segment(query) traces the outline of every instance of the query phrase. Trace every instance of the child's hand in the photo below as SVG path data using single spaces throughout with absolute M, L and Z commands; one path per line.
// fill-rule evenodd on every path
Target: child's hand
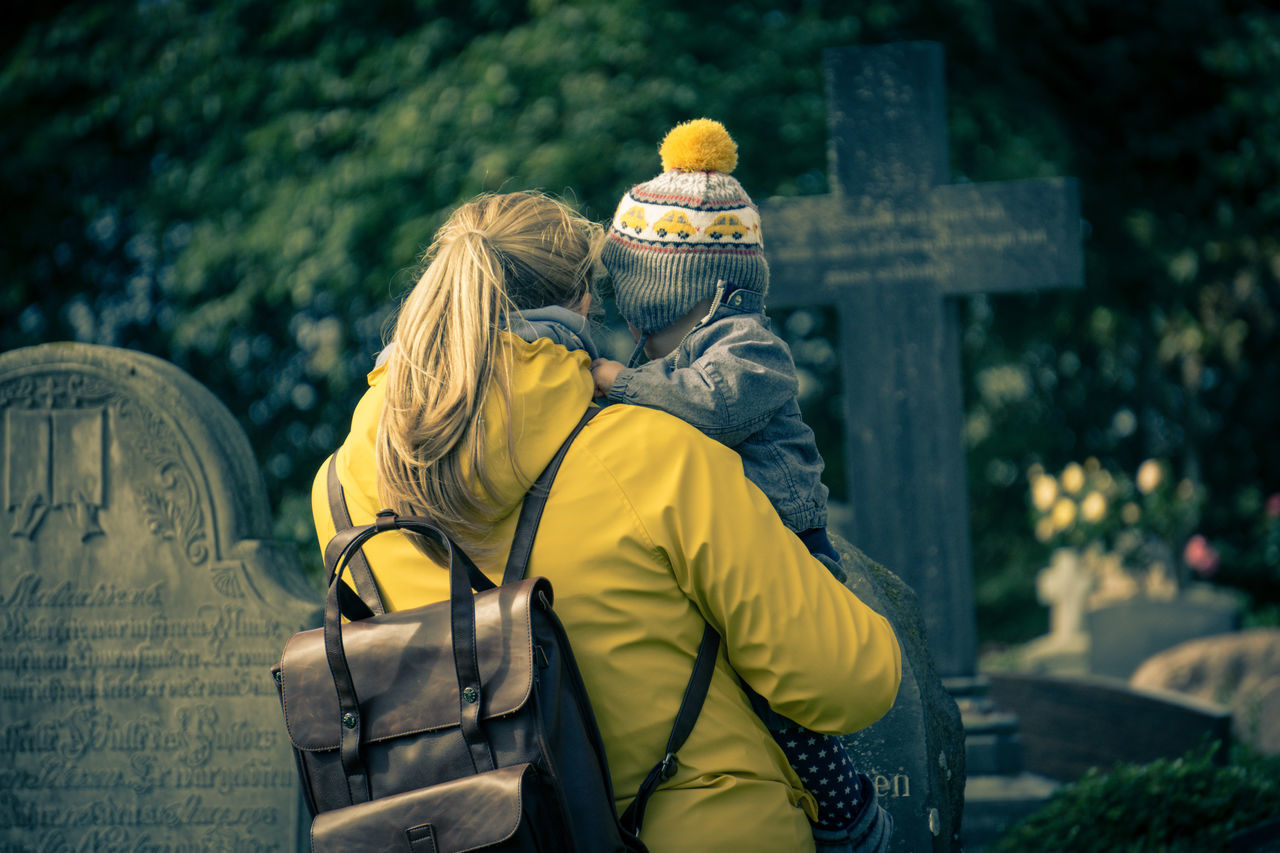
M 595 397 L 606 397 L 614 382 L 619 372 L 625 368 L 622 363 L 604 358 L 599 358 L 592 362 L 591 369 L 595 385 Z

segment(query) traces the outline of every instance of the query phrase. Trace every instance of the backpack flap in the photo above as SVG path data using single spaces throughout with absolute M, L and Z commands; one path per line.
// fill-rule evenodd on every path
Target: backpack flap
M 451 649 L 450 601 L 443 601 L 417 609 L 384 614 L 342 625 L 342 640 L 363 717 L 362 742 L 373 743 L 459 725 L 458 678 Z M 481 680 L 481 718 L 488 719 L 509 715 L 529 703 L 533 685 L 534 661 L 531 609 L 538 594 L 551 598 L 551 586 L 544 578 L 532 578 L 475 594 L 476 654 Z M 296 633 L 285 647 L 279 670 L 285 722 L 293 747 L 305 751 L 334 750 L 341 745 L 342 724 L 338 696 L 326 656 L 323 628 Z

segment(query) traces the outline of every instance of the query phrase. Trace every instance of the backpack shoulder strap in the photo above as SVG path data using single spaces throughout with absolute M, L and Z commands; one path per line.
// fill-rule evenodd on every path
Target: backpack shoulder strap
M 503 585 L 523 579 L 552 482 L 572 442 L 587 423 L 601 411 L 599 407 L 589 406 L 579 421 L 566 438 L 555 455 L 529 489 L 522 505 L 502 581 Z
M 721 637 L 708 623 L 704 629 L 690 679 L 677 712 L 664 757 L 648 773 L 635 798 L 621 819 L 623 826 L 638 836 L 648 799 L 661 782 L 672 777 L 677 767 L 676 754 L 688 738 L 700 713 L 709 689 Z M 504 571 L 503 584 L 511 583 L 523 578 L 552 482 L 571 443 L 586 424 L 601 410 L 591 405 L 563 443 L 555 456 L 530 488 L 522 506 L 508 561 Z
M 375 580 L 362 548 L 352 556 L 348 563 L 348 568 L 354 581 L 357 593 L 374 614 L 383 614 L 385 609 L 377 588 Z M 329 507 L 335 527 L 335 536 L 353 527 L 343 488 L 338 477 L 335 452 L 327 461 L 327 488 Z
M 666 748 L 666 755 L 648 773 L 642 783 L 635 798 L 621 817 L 622 825 L 634 834 L 639 834 L 648 800 L 660 783 L 674 776 L 678 766 L 676 754 L 686 741 L 696 722 L 708 693 L 721 638 L 711 624 L 706 624 L 696 657 L 691 677 L 681 701 Z

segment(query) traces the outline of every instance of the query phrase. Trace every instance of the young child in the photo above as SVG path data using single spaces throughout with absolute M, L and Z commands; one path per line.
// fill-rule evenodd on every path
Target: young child
M 638 340 L 629 364 L 599 358 L 591 365 L 597 394 L 614 402 L 648 406 L 669 412 L 741 453 L 746 475 L 765 493 L 787 526 L 843 581 L 838 557 L 826 533 L 828 489 L 821 482 L 823 463 L 810 428 L 803 422 L 797 400 L 798 381 L 789 348 L 771 329 L 762 304 L 769 282 L 758 211 L 738 181 L 729 175 L 737 163 L 737 146 L 720 123 L 702 118 L 674 127 L 659 146 L 664 173 L 624 194 L 608 232 L 601 259 L 612 279 L 619 312 Z M 754 704 L 795 770 L 820 805 L 814 835 L 821 849 L 879 850 L 887 843 L 891 820 L 876 804 L 866 777 L 858 774 L 838 738 L 811 732 L 771 712 L 760 697 L 752 696 Z

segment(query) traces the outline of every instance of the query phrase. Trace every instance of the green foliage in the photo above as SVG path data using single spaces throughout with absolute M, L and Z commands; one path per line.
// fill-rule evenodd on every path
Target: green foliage
M 406 288 L 434 229 L 455 205 L 483 190 L 535 187 L 570 195 L 594 218 L 608 217 L 624 188 L 657 172 L 656 143 L 673 123 L 702 114 L 722 119 L 740 144 L 739 177 L 755 198 L 827 192 L 822 49 L 832 46 L 932 38 L 947 47 L 953 172 L 958 181 L 1078 175 L 1091 232 L 1083 293 L 973 299 L 963 306 L 969 464 L 980 626 L 987 638 L 1012 638 L 1036 631 L 1032 576 L 1047 556 L 1026 522 L 1027 469 L 1096 457 L 1111 470 L 1133 471 L 1144 458 L 1161 457 L 1208 495 L 1199 527 L 1224 554 L 1218 579 L 1247 588 L 1262 609 L 1280 603 L 1280 566 L 1230 555 L 1266 553 L 1249 530 L 1280 483 L 1280 444 L 1262 438 L 1276 434 L 1280 282 L 1280 19 L 1250 0 L 1177 0 L 1153 13 L 1100 0 L 863 0 L 853 4 L 737 2 L 703 10 L 669 0 L 547 0 L 444 3 L 437 0 L 171 0 L 130 3 L 86 0 L 31 9 L 0 42 L 0 348 L 71 339 L 137 348 L 176 362 L 226 402 L 250 434 L 279 517 L 276 533 L 309 544 L 306 497 L 312 473 L 340 439 L 397 295 Z M 811 391 L 803 404 L 838 480 L 840 396 L 814 391 L 837 386 L 831 317 L 782 318 Z
M 0 248 L 0 334 L 5 348 L 64 338 L 131 347 L 159 354 L 186 369 L 230 405 L 249 432 L 276 506 L 303 513 L 311 473 L 339 440 L 396 298 L 440 222 L 456 204 L 486 189 L 536 187 L 571 195 L 596 218 L 609 214 L 625 186 L 657 172 L 656 144 L 669 126 L 694 114 L 723 115 L 744 144 L 739 174 L 759 194 L 824 190 L 821 48 L 857 40 L 863 24 L 855 14 L 827 15 L 815 8 L 788 13 L 746 3 L 724 8 L 714 28 L 703 28 L 683 4 L 655 2 L 442 3 L 352 0 L 291 4 L 246 0 L 139 4 L 85 3 L 31 24 L 0 67 L 0 182 L 5 188 L 4 231 L 17 237 Z M 306 528 L 302 518 L 281 518 L 276 532 L 292 537 Z
M 1239 746 L 1225 765 L 1214 760 L 1214 747 L 1192 751 L 1182 758 L 1161 760 L 1145 765 L 1120 764 L 1107 771 L 1090 770 L 1082 779 L 1059 790 L 1042 808 L 1011 829 L 988 849 L 992 853 L 1057 853 L 1064 850 L 1105 853 L 1210 853 L 1227 850 L 1230 836 L 1276 817 L 1276 805 L 1280 800 L 1280 758 L 1259 755 Z
M 1227 557 L 1232 548 L 1255 552 L 1254 521 L 1280 482 L 1280 457 L 1273 441 L 1280 407 L 1266 389 L 1278 379 L 1276 311 L 1280 304 L 1280 246 L 1276 241 L 1276 177 L 1280 169 L 1280 115 L 1275 98 L 1280 74 L 1280 17 L 1256 3 L 1189 2 L 1162 4 L 1160 14 L 1101 3 L 1020 1 L 1009 5 L 995 23 L 1001 52 L 989 71 L 1009 81 L 993 98 L 989 123 L 1016 115 L 1031 144 L 1065 174 L 1078 175 L 1088 224 L 1086 288 L 1080 293 L 975 300 L 969 309 L 965 340 L 971 484 L 980 626 L 1018 619 L 1009 606 L 1047 555 L 1011 524 L 1026 507 L 1027 472 L 1035 462 L 1056 471 L 1072 460 L 1096 457 L 1110 470 L 1134 471 L 1145 457 L 1169 459 L 1176 480 L 1189 479 L 1206 499 L 1195 523 L 1225 555 L 1215 580 L 1247 589 L 1259 608 L 1280 600 L 1280 564 L 1259 571 Z M 995 146 L 977 118 L 957 123 L 967 139 L 952 141 L 958 169 L 979 180 L 998 176 L 987 148 L 1017 154 L 1028 146 Z M 989 397 L 979 381 L 987 369 L 1010 368 L 1025 377 L 1025 393 L 1015 399 Z

